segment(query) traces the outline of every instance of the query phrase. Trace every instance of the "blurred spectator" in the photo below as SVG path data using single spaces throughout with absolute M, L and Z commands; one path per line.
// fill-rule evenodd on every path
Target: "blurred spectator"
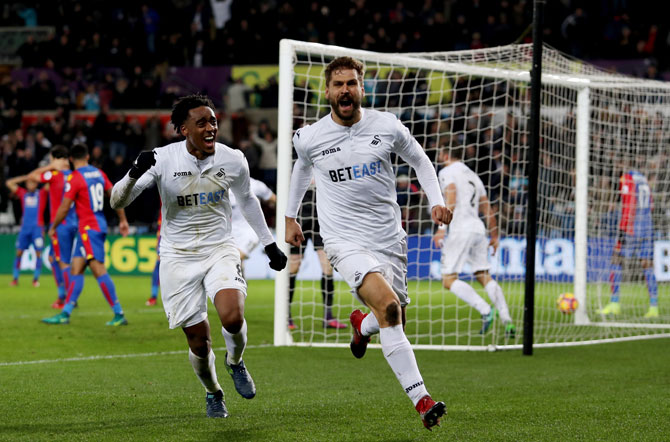
M 83 98 L 82 105 L 83 103 L 83 109 L 89 111 L 100 111 L 100 98 L 96 89 L 96 84 L 89 84 L 86 88 L 86 92 Z
M 248 105 L 248 95 L 252 90 L 252 88 L 244 83 L 243 78 L 239 77 L 234 80 L 231 76 L 229 85 L 225 95 L 224 100 L 226 107 L 226 111 L 232 113 L 236 113 L 245 109 Z
M 252 139 L 246 138 L 236 144 L 240 151 L 242 151 L 248 163 L 250 174 L 250 176 L 257 179 L 261 179 L 261 175 L 259 167 L 261 154 L 260 147 L 253 142 Z
M 251 126 L 250 130 L 253 138 L 253 142 L 260 148 L 260 157 L 258 166 L 260 171 L 261 179 L 271 188 L 276 189 L 277 159 L 277 141 L 275 136 L 271 129 L 268 120 L 262 120 L 257 130 Z

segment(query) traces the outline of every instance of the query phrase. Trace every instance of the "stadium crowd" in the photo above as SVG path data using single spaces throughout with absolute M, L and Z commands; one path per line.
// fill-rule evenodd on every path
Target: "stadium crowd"
M 173 0 L 168 2 L 148 1 L 133 4 L 93 1 L 5 2 L 0 12 L 0 26 L 34 27 L 47 26 L 54 30 L 42 41 L 30 36 L 16 51 L 22 67 L 0 74 L 0 179 L 27 173 L 38 165 L 53 144 L 87 143 L 91 148 L 91 163 L 103 169 L 114 183 L 121 178 L 140 149 L 164 145 L 176 137 L 172 126 L 152 114 L 146 120 L 109 117 L 114 111 L 134 109 L 169 109 L 177 96 L 193 92 L 164 82 L 169 68 L 278 63 L 278 40 L 288 38 L 387 52 L 465 50 L 528 41 L 533 2 L 522 0 L 455 0 L 414 2 L 371 0 L 354 0 L 338 2 L 301 1 Z M 590 59 L 641 59 L 633 74 L 661 80 L 670 62 L 668 26 L 658 22 L 649 8 L 628 0 L 568 1 L 547 3 L 545 41 L 575 57 Z M 277 84 L 272 78 L 265 87 L 253 89 L 231 78 L 222 97 L 212 97 L 221 104 L 219 140 L 245 152 L 252 174 L 274 188 L 276 177 L 276 135 L 269 120 L 251 118 L 246 110 L 254 106 L 276 108 Z M 524 145 L 523 134 L 493 129 L 466 138 L 466 161 L 492 187 L 494 207 L 502 212 L 502 227 L 510 234 L 523 232 L 525 213 L 515 209 L 526 197 L 527 183 L 504 145 Z M 419 124 L 410 129 L 434 159 L 440 145 L 439 136 L 449 130 L 452 138 L 468 132 L 468 124 L 483 125 L 460 114 L 429 128 Z M 410 233 L 422 230 L 422 212 L 414 209 L 417 196 L 408 193 L 415 181 L 399 180 L 399 199 L 410 201 L 406 227 Z M 156 216 L 129 207 L 128 220 L 151 225 Z M 50 111 L 27 123 L 22 118 L 27 111 Z M 71 117 L 74 110 L 90 111 L 95 117 L 80 119 Z M 7 190 L 1 190 L 0 212 L 7 210 Z M 514 128 L 521 124 L 510 114 L 506 126 Z M 553 171 L 552 158 L 544 158 L 546 170 Z M 569 224 L 569 216 L 548 223 Z M 512 161 L 501 161 L 504 152 Z M 147 206 L 140 198 L 138 206 Z M 568 206 L 560 213 L 570 213 Z

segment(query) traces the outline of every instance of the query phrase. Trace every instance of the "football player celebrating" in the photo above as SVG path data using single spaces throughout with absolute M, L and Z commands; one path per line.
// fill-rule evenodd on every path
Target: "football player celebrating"
M 334 268 L 342 275 L 360 301 L 373 312 L 366 315 L 356 309 L 350 317 L 354 332 L 351 349 L 355 357 L 363 357 L 371 335 L 378 332 L 384 356 L 420 415 L 425 427 L 431 429 L 446 411 L 445 403 L 434 401 L 428 393 L 418 368 L 412 348 L 404 332 L 405 308 L 410 301 L 407 289 L 407 250 L 406 233 L 401 226 L 399 206 L 396 201 L 396 186 L 391 154 L 397 154 L 413 167 L 430 203 L 432 220 L 437 224 L 450 223 L 451 213 L 445 206 L 433 165 L 421 147 L 408 130 L 393 114 L 362 108 L 364 65 L 351 57 L 338 57 L 325 68 L 325 96 L 331 105 L 331 112 L 314 124 L 297 130 L 292 141 L 298 156 L 293 169 L 286 218 L 286 242 L 298 247 L 305 239 L 297 219 L 300 204 L 314 174 L 318 217 L 325 252 Z
M 200 95 L 183 96 L 175 105 L 170 118 L 175 128 L 186 139 L 155 150 L 140 154 L 126 176 L 113 187 L 111 204 L 115 208 L 125 207 L 146 188 L 156 183 L 162 203 L 160 283 L 163 303 L 170 328 L 183 328 L 189 348 L 189 359 L 197 376 L 206 390 L 207 416 L 221 418 L 228 417 L 223 392 L 217 378 L 209 324 L 207 317 L 207 298 L 211 299 L 220 319 L 227 350 L 224 362 L 239 394 L 248 399 L 256 395 L 255 385 L 242 359 L 247 340 L 247 324 L 244 318 L 244 306 L 247 286 L 241 270 L 240 254 L 231 235 L 231 210 L 229 192 L 233 191 L 241 211 L 260 239 L 270 260 L 270 267 L 278 271 L 285 267 L 287 258 L 278 248 L 266 223 L 258 200 L 251 191 L 248 165 L 241 151 L 215 142 L 218 127 L 213 104 L 208 97 Z

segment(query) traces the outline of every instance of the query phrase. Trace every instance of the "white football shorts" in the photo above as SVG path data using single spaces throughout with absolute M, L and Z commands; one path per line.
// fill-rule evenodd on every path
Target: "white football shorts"
M 365 305 L 358 295 L 358 289 L 367 273 L 377 272 L 381 274 L 399 298 L 401 306 L 407 306 L 410 302 L 407 289 L 407 243 L 405 238 L 386 250 L 372 250 L 356 244 L 343 242 L 333 243 L 324 246 L 324 250 L 331 264 L 340 274 L 351 288 L 352 293 L 361 303 Z
M 464 232 L 453 232 L 444 237 L 441 253 L 441 273 L 444 275 L 452 274 L 461 272 L 465 263 L 469 263 L 473 273 L 481 271 L 489 270 L 488 253 L 489 241 L 486 236 L 478 233 Z
M 256 248 L 259 243 L 259 239 L 254 230 L 247 224 L 242 223 L 246 225 L 243 227 L 239 227 L 233 224 L 232 231 L 232 235 L 235 243 L 240 251 L 247 257 L 249 257 L 252 251 Z
M 223 289 L 238 289 L 246 295 L 247 285 L 241 271 L 241 264 L 239 252 L 234 243 L 229 242 L 222 245 L 207 256 L 182 256 L 178 258 L 171 258 L 161 257 L 160 273 L 161 295 L 165 312 L 171 329 L 179 327 L 189 327 L 204 321 L 207 317 L 207 297 L 213 302 L 216 293 Z

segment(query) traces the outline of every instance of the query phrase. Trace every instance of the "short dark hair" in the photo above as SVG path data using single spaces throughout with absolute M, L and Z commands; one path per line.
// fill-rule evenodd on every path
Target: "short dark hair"
M 70 155 L 73 159 L 78 160 L 86 159 L 89 153 L 87 145 L 83 144 L 74 144 L 70 150 Z
M 462 146 L 454 146 L 452 147 L 446 146 L 441 148 L 442 154 L 448 155 L 452 160 L 455 160 L 462 161 L 463 157 L 464 149 Z
M 191 109 L 203 106 L 209 107 L 214 110 L 215 107 L 211 99 L 205 95 L 197 94 L 187 95 L 189 96 L 180 97 L 173 107 L 171 115 L 171 121 L 174 127 L 176 133 L 181 134 L 180 128 L 188 118 L 188 114 Z
M 324 71 L 325 78 L 326 82 L 326 86 L 328 86 L 334 71 L 345 69 L 352 69 L 356 71 L 359 79 L 362 83 L 364 77 L 365 69 L 364 65 L 359 61 L 351 57 L 347 56 L 343 56 L 334 59 L 327 65 Z
M 66 146 L 58 144 L 59 145 L 54 145 L 50 150 L 50 154 L 52 158 L 58 159 L 63 158 L 69 158 L 69 150 Z

